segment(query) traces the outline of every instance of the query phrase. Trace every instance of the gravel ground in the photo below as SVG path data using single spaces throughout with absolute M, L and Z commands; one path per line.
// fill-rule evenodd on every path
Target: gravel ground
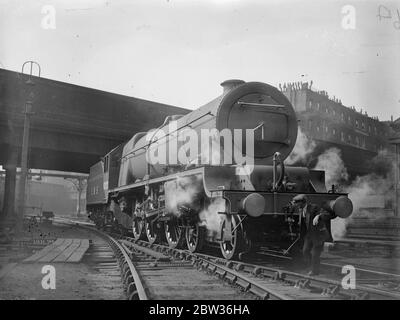
M 323 252 L 321 256 L 321 261 L 324 262 L 329 263 L 346 265 L 346 264 L 363 266 L 364 268 L 372 270 L 376 270 L 391 273 L 400 274 L 400 258 L 397 256 L 388 255 L 384 249 L 377 247 L 371 247 L 367 249 L 363 248 L 364 249 L 352 248 L 335 250 L 330 252 Z
M 91 262 L 89 258 L 84 257 L 80 263 L 21 263 L 22 260 L 34 252 L 26 249 L 11 250 L 8 246 L 6 251 L 2 249 L 0 263 L 0 299 L 47 299 L 51 300 L 66 299 L 76 300 L 89 299 L 109 299 L 113 300 L 126 299 L 124 294 L 120 276 L 114 272 L 111 272 L 106 270 L 98 271 L 95 263 Z M 91 232 L 70 226 L 56 225 L 47 227 L 31 228 L 26 232 L 23 239 L 81 238 L 86 239 L 91 239 L 94 243 L 107 245 L 103 240 Z M 42 286 L 42 279 L 46 276 L 42 272 L 43 265 L 53 264 L 56 272 L 56 288 L 44 290 Z

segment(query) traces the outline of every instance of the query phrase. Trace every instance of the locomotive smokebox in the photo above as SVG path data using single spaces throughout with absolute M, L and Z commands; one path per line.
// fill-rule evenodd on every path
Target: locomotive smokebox
M 328 204 L 328 208 L 333 211 L 336 215 L 337 216 L 341 218 L 346 218 L 350 216 L 352 214 L 353 210 L 353 206 L 352 202 L 348 197 L 344 196 L 339 196 L 337 199 L 329 201 Z

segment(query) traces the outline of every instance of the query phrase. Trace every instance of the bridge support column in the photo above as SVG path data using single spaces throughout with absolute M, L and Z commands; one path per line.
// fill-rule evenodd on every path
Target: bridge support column
M 15 217 L 16 186 L 17 166 L 17 162 L 18 154 L 16 148 L 9 144 L 6 151 L 8 155 L 6 162 L 3 166 L 5 170 L 5 178 L 4 193 L 2 213 L 0 217 L 1 220 L 13 220 L 17 217 Z
M 5 166 L 6 175 L 5 177 L 4 198 L 3 203 L 2 218 L 5 219 L 13 219 L 15 215 L 15 206 L 16 184 L 16 166 Z

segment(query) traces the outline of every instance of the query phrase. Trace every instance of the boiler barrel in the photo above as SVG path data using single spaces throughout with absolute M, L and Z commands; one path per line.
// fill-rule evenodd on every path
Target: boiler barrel
M 286 97 L 276 88 L 264 83 L 256 82 L 245 82 L 238 80 L 230 80 L 222 83 L 224 90 L 223 94 L 205 105 L 183 116 L 173 119 L 148 135 L 134 141 L 128 142 L 124 148 L 121 164 L 120 185 L 132 183 L 137 179 L 142 179 L 149 172 L 151 178 L 167 174 L 173 168 L 182 168 L 182 165 L 192 164 L 199 165 L 235 165 L 241 157 L 235 157 L 235 149 L 239 150 L 236 155 L 242 155 L 251 149 L 255 150 L 253 159 L 255 165 L 271 165 L 274 152 L 280 152 L 284 160 L 294 148 L 297 136 L 297 121 L 295 111 Z M 164 165 L 152 163 L 148 167 L 148 155 L 149 137 L 153 138 L 150 151 L 158 150 L 166 154 Z M 184 144 L 186 145 L 186 163 L 182 163 L 177 155 Z M 221 133 L 222 138 L 217 135 L 212 138 L 202 139 L 203 133 L 210 134 Z M 246 136 L 253 136 L 253 140 L 246 140 Z M 198 139 L 191 139 L 194 132 Z M 156 151 L 151 154 L 160 156 Z M 248 141 L 252 141 L 254 145 L 250 145 Z M 214 133 L 210 130 L 214 128 Z M 213 139 L 216 143 L 212 144 Z

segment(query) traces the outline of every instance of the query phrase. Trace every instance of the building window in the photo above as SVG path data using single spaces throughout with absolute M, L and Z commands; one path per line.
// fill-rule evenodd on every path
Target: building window
M 357 119 L 356 121 L 355 124 L 356 122 L 356 127 L 359 128 L 359 123 Z
M 337 111 L 333 110 L 333 115 L 336 116 L 336 112 Z
M 319 126 L 316 127 L 317 132 L 321 131 L 320 130 Z
M 328 133 L 328 126 L 326 126 L 325 129 L 326 133 Z
M 365 129 L 365 124 L 363 120 L 361 123 L 361 126 L 364 131 Z
M 336 135 L 336 131 L 333 127 L 332 131 L 333 135 Z
M 344 121 L 344 113 L 342 113 L 341 116 L 342 121 Z
M 351 135 L 348 135 L 348 142 L 351 143 Z
M 313 101 L 309 100 L 308 105 L 309 109 L 312 109 L 312 102 Z
M 359 138 L 357 135 L 355 138 L 355 143 L 358 147 L 359 145 Z
M 344 136 L 345 138 L 344 133 L 345 132 L 341 132 L 341 141 L 343 141 L 344 143 L 345 139 Z
M 348 122 L 351 123 L 351 118 L 352 117 L 348 116 Z
M 377 129 L 375 125 L 374 130 L 376 136 L 377 134 Z

